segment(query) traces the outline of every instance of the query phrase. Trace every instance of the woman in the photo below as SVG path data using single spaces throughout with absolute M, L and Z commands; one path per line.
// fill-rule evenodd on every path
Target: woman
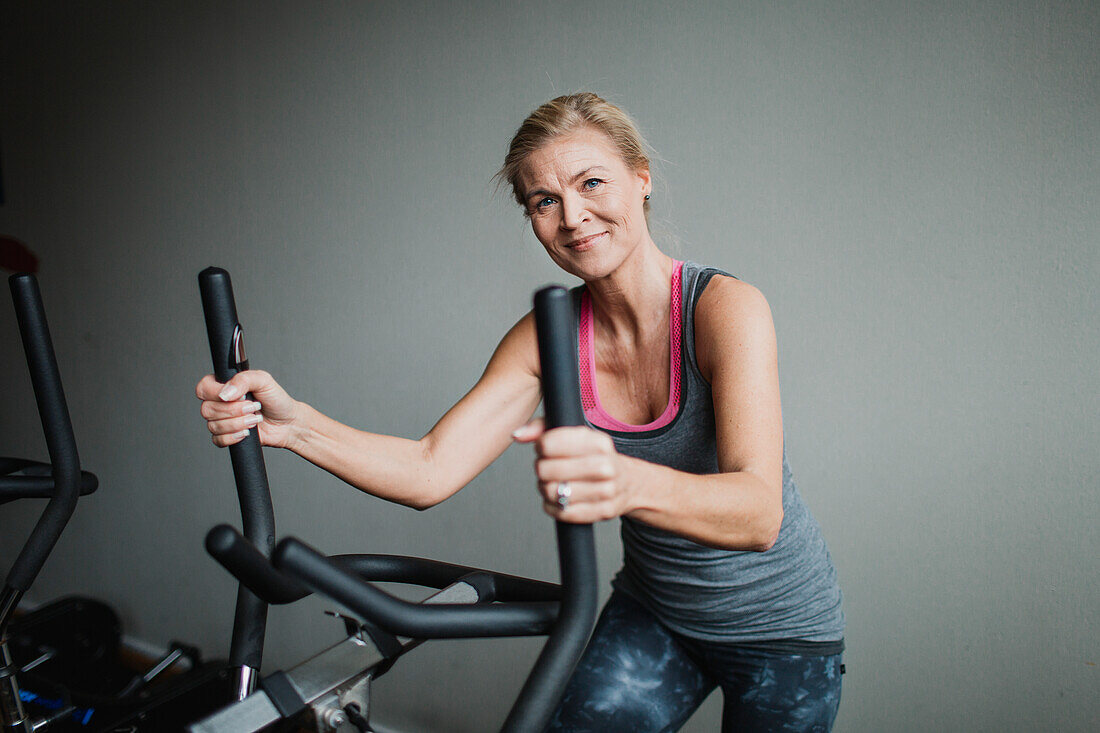
M 560 521 L 589 523 L 621 516 L 625 563 L 550 729 L 568 731 L 676 731 L 716 685 L 724 694 L 723 730 L 829 730 L 839 704 L 843 620 L 836 577 L 819 531 L 796 492 L 785 462 L 774 331 L 767 302 L 755 288 L 716 270 L 674 260 L 657 249 L 646 224 L 652 181 L 644 141 L 624 112 L 591 93 L 558 97 L 534 111 L 514 136 L 500 177 L 509 183 L 537 238 L 557 265 L 585 282 L 575 295 L 582 393 L 588 426 L 545 431 L 540 420 L 529 421 L 541 398 L 534 318 L 528 313 L 504 336 L 478 383 L 419 441 L 362 432 L 332 420 L 288 395 L 267 373 L 243 371 L 223 386 L 208 374 L 196 389 L 216 445 L 231 445 L 256 426 L 263 444 L 287 448 L 365 492 L 420 509 L 439 503 L 467 484 L 514 441 L 535 444 L 538 485 L 545 512 Z

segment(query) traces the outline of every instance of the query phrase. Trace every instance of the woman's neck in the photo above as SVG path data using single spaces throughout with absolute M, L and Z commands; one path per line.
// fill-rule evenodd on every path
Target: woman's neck
M 672 271 L 675 263 L 673 259 L 661 252 L 651 240 L 648 245 L 641 247 L 612 273 L 602 278 L 585 283 L 593 305 L 596 322 L 602 331 L 616 341 L 640 342 L 654 329 L 667 329 Z

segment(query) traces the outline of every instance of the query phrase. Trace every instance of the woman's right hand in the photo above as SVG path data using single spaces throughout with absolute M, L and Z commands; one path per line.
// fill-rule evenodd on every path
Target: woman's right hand
M 268 373 L 260 370 L 251 370 L 238 373 L 225 384 L 219 383 L 212 374 L 205 375 L 196 388 L 196 396 L 202 401 L 200 413 L 206 421 L 215 445 L 222 447 L 233 445 L 244 439 L 251 428 L 256 427 L 262 445 L 285 448 L 290 447 L 295 435 L 295 422 L 301 411 L 300 406 Z M 245 399 L 248 393 L 252 393 L 254 400 Z

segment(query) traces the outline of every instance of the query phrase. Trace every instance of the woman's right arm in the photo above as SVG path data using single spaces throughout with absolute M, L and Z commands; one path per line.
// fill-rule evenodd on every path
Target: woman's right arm
M 243 371 L 223 385 L 207 374 L 198 384 L 195 392 L 202 402 L 201 415 L 206 419 L 216 445 L 227 446 L 242 440 L 247 430 L 255 426 L 263 445 L 287 448 L 357 488 L 382 498 L 423 510 L 455 494 L 502 453 L 512 441 L 512 432 L 524 424 L 535 411 L 541 397 L 534 320 L 530 312 L 509 331 L 497 348 L 477 384 L 419 441 L 371 433 L 349 427 L 290 397 L 267 372 Z M 241 399 L 251 391 L 256 402 Z

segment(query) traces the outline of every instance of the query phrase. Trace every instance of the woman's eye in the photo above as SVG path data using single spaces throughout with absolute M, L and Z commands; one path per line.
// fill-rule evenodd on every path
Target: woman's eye
M 542 209 L 548 207 L 554 203 L 554 199 L 547 197 L 538 201 L 535 205 L 535 209 Z
M 584 181 L 583 186 L 584 189 L 589 190 L 593 189 L 599 186 L 603 182 L 599 179 L 595 178 L 591 178 Z

